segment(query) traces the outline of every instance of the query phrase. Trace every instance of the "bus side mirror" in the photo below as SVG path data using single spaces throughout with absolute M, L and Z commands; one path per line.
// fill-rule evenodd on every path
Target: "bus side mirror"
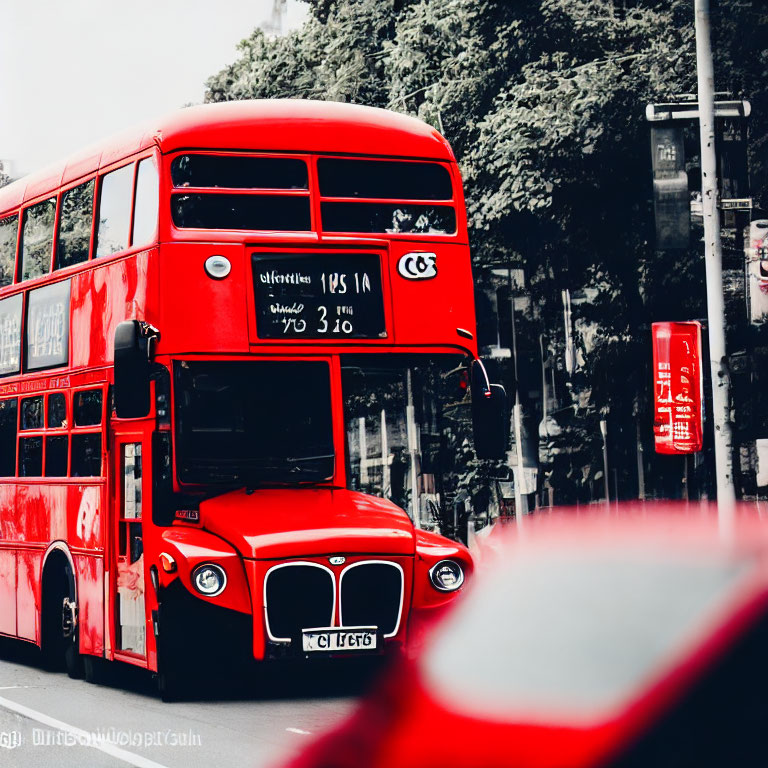
M 506 391 L 502 385 L 490 384 L 484 366 L 480 360 L 473 360 L 471 368 L 471 383 L 472 415 L 475 450 L 478 459 L 504 460 L 508 448 L 509 428 L 509 415 Z
M 142 324 L 135 320 L 120 322 L 115 330 L 114 349 L 114 400 L 116 413 L 119 418 L 145 418 L 150 412 L 150 379 L 149 340 L 143 332 Z

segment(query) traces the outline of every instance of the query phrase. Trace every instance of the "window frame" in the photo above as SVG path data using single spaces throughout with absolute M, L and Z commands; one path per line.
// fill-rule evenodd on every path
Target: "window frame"
M 107 420 L 107 402 L 108 388 L 105 382 L 78 385 L 72 388 L 55 389 L 14 395 L 0 398 L 3 401 L 16 401 L 16 430 L 15 441 L 16 449 L 15 476 L 0 476 L 0 482 L 25 482 L 30 481 L 56 483 L 65 481 L 70 482 L 103 481 L 106 476 L 105 447 Z M 74 438 L 80 435 L 98 435 L 100 442 L 100 475 L 72 475 Z M 78 427 L 74 425 L 74 403 L 77 392 L 98 390 L 101 394 L 100 423 Z M 67 462 L 65 475 L 46 475 L 46 466 L 48 455 L 48 441 L 49 437 L 67 437 Z M 19 475 L 21 469 L 22 441 L 29 438 L 39 438 L 41 442 L 41 475 Z M 43 398 L 43 426 L 38 428 L 21 429 L 22 409 L 22 400 L 38 398 Z M 48 414 L 49 402 L 51 397 L 63 395 L 65 408 L 65 421 L 62 426 L 54 427 L 49 426 Z
M 82 268 L 84 264 L 88 264 L 93 258 L 97 218 L 98 178 L 95 172 L 59 188 L 58 195 L 59 201 L 57 207 L 56 229 L 54 241 L 54 251 L 51 271 L 49 274 Z M 73 264 L 59 267 L 58 263 L 61 216 L 64 196 L 69 192 L 92 181 L 94 182 L 92 212 L 88 252 L 87 259 Z
M 45 431 L 43 465 L 43 477 L 48 478 L 71 477 L 71 443 L 70 430 L 72 421 L 71 418 L 71 410 L 69 394 L 67 390 L 55 390 L 50 392 L 45 392 L 44 407 L 44 427 Z M 46 475 L 48 451 L 48 437 L 67 436 L 67 450 L 66 475 Z M 65 416 L 63 425 L 56 427 L 49 426 L 49 405 L 50 399 L 57 395 L 62 395 L 64 399 L 64 412 Z
M 22 205 L 19 210 L 19 220 L 20 228 L 17 239 L 17 245 L 14 284 L 28 284 L 51 275 L 54 259 L 57 234 L 59 222 L 59 209 L 61 197 L 61 189 L 57 186 L 55 189 Z M 49 256 L 48 270 L 41 274 L 24 279 L 23 275 L 24 261 L 23 257 L 24 245 L 24 226 L 27 212 L 32 209 L 49 201 L 54 199 L 54 215 L 51 245 Z
M 216 232 L 237 233 L 240 237 L 245 232 L 278 232 L 287 234 L 292 237 L 314 235 L 318 226 L 317 211 L 313 200 L 316 187 L 316 170 L 310 153 L 291 153 L 268 151 L 229 151 L 196 149 L 175 151 L 168 155 L 165 163 L 166 183 L 165 189 L 161 186 L 160 209 L 166 211 L 169 224 L 173 233 L 183 233 Z M 246 197 L 291 197 L 308 198 L 309 207 L 309 229 L 303 230 L 241 229 L 186 227 L 178 227 L 173 220 L 173 200 L 175 196 L 184 194 L 197 195 L 236 195 Z M 250 157 L 297 160 L 303 161 L 307 168 L 307 189 L 253 188 L 231 187 L 199 187 L 195 186 L 177 187 L 173 185 L 171 166 L 176 159 L 186 154 L 203 155 L 217 157 Z
M 163 189 L 162 176 L 162 167 L 154 153 L 135 158 L 134 163 L 133 188 L 132 195 L 128 250 L 136 249 L 143 250 L 156 244 L 159 238 L 159 234 L 161 215 L 161 205 Z M 155 221 L 153 234 L 146 243 L 135 245 L 136 207 L 139 178 L 139 171 L 141 164 L 144 160 L 150 162 L 157 177 L 157 201 Z
M 18 261 L 19 245 L 21 234 L 21 224 L 22 220 L 21 209 L 17 209 L 13 211 L 0 216 L 0 222 L 16 217 L 16 235 L 11 268 L 11 281 L 6 285 L 0 286 L 0 290 L 16 284 L 16 278 Z
M 132 157 L 127 163 L 124 159 L 115 164 L 104 169 L 100 169 L 97 178 L 97 185 L 96 202 L 94 208 L 95 217 L 93 234 L 92 253 L 89 262 L 104 261 L 110 258 L 124 255 L 132 250 L 132 240 L 137 171 L 138 161 L 144 158 Z M 100 212 L 103 196 L 103 188 L 106 177 L 129 167 L 131 168 L 130 197 L 130 202 L 128 210 L 128 221 L 127 242 L 125 246 L 119 250 L 99 256 L 98 251 Z
M 13 396 L 0 398 L 0 401 L 5 402 L 15 401 L 16 407 L 15 416 L 16 414 L 15 423 L 14 438 L 13 440 L 15 448 L 14 469 L 14 475 L 4 475 L 0 474 L 0 480 L 13 480 L 18 477 L 19 449 L 19 435 L 20 413 L 19 403 L 20 397 L 17 395 L 11 395 Z
M 435 238 L 439 241 L 459 238 L 463 235 L 461 195 L 462 185 L 453 164 L 447 160 L 414 157 L 334 155 L 319 153 L 311 155 L 312 175 L 312 190 L 314 197 L 313 212 L 317 223 L 316 232 L 320 235 L 328 235 L 332 237 L 381 237 L 385 238 L 419 240 Z M 451 185 L 451 199 L 436 200 L 432 199 L 350 197 L 337 197 L 321 195 L 318 164 L 323 159 L 371 161 L 387 161 L 400 163 L 433 164 L 440 166 L 448 173 Z M 449 208 L 453 210 L 455 221 L 454 232 L 357 232 L 353 230 L 326 230 L 323 225 L 322 208 L 323 203 L 357 203 Z
M 98 384 L 80 385 L 71 389 L 71 400 L 68 413 L 71 417 L 69 432 L 70 437 L 69 444 L 69 461 L 68 465 L 69 477 L 81 479 L 90 478 L 105 478 L 105 463 L 104 459 L 105 431 L 107 419 L 107 408 L 108 392 L 105 383 Z M 101 442 L 100 451 L 100 475 L 72 475 L 74 437 L 88 434 L 98 434 Z M 80 426 L 75 426 L 75 403 L 78 393 L 91 391 L 96 390 L 101 391 L 100 423 L 92 425 Z

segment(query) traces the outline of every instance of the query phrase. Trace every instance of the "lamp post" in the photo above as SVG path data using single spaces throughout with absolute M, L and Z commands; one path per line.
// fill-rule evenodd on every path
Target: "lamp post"
M 599 422 L 603 445 L 603 465 L 604 483 L 605 503 L 607 507 L 610 507 L 609 480 L 608 475 L 608 462 L 607 439 L 607 421 L 605 418 L 601 418 Z
M 714 76 L 710 34 L 710 0 L 695 0 L 695 20 L 697 63 L 699 120 L 701 153 L 702 199 L 704 229 L 707 300 L 715 455 L 718 511 L 721 516 L 730 515 L 735 502 L 732 460 L 732 432 L 730 420 L 730 394 L 729 377 L 726 364 L 725 319 L 722 273 L 722 259 L 716 166 L 715 135 Z

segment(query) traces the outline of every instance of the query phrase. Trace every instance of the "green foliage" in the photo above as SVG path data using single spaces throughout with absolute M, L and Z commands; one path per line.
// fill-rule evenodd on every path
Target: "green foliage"
M 663 254 L 655 252 L 652 231 L 649 132 L 644 117 L 645 104 L 682 92 L 696 92 L 693 0 L 312 0 L 310 18 L 303 28 L 283 38 L 267 39 L 258 30 L 241 44 L 239 59 L 208 81 L 208 101 L 279 96 L 361 102 L 414 114 L 441 130 L 453 145 L 464 175 L 475 265 L 523 263 L 532 302 L 524 321 L 530 347 L 538 348 L 539 334 L 546 339 L 549 356 L 562 358 L 562 288 L 586 297 L 575 310 L 582 359 L 572 376 L 557 368 L 565 409 L 548 454 L 566 463 L 552 468 L 552 477 L 567 477 L 577 485 L 601 470 L 600 441 L 594 439 L 597 413 L 624 425 L 639 412 L 647 422 L 649 324 L 656 320 L 704 317 L 703 266 L 697 244 L 687 253 Z M 768 106 L 768 58 L 763 45 L 768 33 L 768 13 L 758 1 L 719 0 L 712 9 L 718 85 L 749 97 L 753 104 L 750 145 L 756 196 L 768 206 L 768 134 L 763 127 Z M 622 427 L 620 434 L 633 445 L 635 433 Z

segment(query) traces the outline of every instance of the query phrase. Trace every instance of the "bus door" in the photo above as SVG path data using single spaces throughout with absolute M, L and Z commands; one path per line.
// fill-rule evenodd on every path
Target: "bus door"
M 114 490 L 115 500 L 113 523 L 112 571 L 115 587 L 112 593 L 115 597 L 113 605 L 113 648 L 116 656 L 134 657 L 136 661 L 146 659 L 147 653 L 144 562 L 142 521 L 144 514 L 149 514 L 149 471 L 145 472 L 149 467 L 149 439 L 147 433 L 134 431 L 127 434 L 115 434 L 112 452 L 115 476 Z

